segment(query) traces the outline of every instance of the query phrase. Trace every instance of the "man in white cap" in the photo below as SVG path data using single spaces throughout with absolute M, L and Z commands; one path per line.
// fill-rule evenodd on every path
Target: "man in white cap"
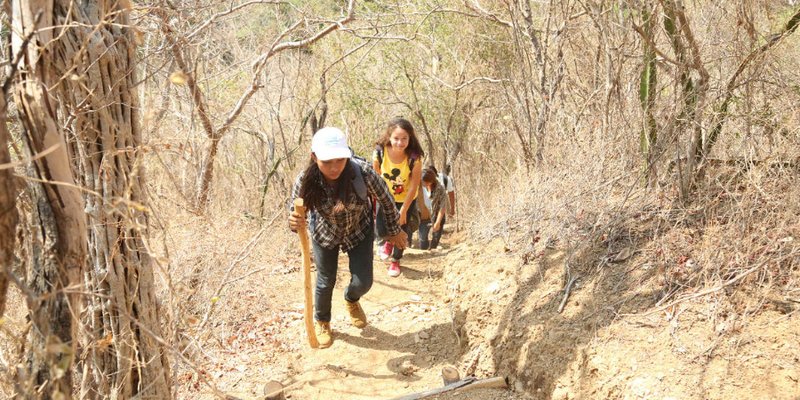
M 290 199 L 302 198 L 309 213 L 309 224 L 317 273 L 315 296 L 315 314 L 317 338 L 321 348 L 329 347 L 334 340 L 330 326 L 331 316 L 331 300 L 336 279 L 339 251 L 346 252 L 349 257 L 350 282 L 343 293 L 353 326 L 363 328 L 367 323 L 366 316 L 358 300 L 371 288 L 373 280 L 373 248 L 374 224 L 370 199 L 375 199 L 382 205 L 381 209 L 387 221 L 387 240 L 400 248 L 405 248 L 408 239 L 398 223 L 399 215 L 385 183 L 367 163 L 352 157 L 352 151 L 348 145 L 346 136 L 339 128 L 327 127 L 316 132 L 312 139 L 310 160 L 306 169 L 297 178 Z M 303 216 L 292 210 L 288 221 L 292 230 L 305 229 L 306 222 Z

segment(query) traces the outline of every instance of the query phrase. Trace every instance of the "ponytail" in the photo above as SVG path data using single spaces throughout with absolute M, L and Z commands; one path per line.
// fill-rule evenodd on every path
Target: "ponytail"
M 326 184 L 323 175 L 319 169 L 316 161 L 312 156 L 300 182 L 299 197 L 303 199 L 307 209 L 312 210 L 318 209 L 324 203 L 325 191 L 322 185 Z M 354 176 L 353 165 L 348 161 L 343 171 L 337 180 L 333 189 L 335 200 L 334 212 L 340 212 L 345 210 L 345 202 L 350 196 L 353 191 L 352 181 Z

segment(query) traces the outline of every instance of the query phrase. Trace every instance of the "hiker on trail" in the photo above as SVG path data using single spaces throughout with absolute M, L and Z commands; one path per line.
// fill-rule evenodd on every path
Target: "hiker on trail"
M 444 187 L 438 180 L 436 170 L 432 167 L 428 167 L 422 172 L 423 195 L 430 200 L 429 207 L 431 211 L 431 216 L 429 221 L 420 224 L 419 234 L 420 248 L 424 250 L 437 248 L 443 232 L 444 225 L 446 221 L 446 211 L 448 207 L 448 199 Z M 431 236 L 431 240 L 429 242 L 429 232 Z
M 331 316 L 331 301 L 337 273 L 339 251 L 346 252 L 349 257 L 350 282 L 344 292 L 345 303 L 353 325 L 362 329 L 367 323 L 366 315 L 359 303 L 360 298 L 370 290 L 373 282 L 373 249 L 374 225 L 370 199 L 374 198 L 381 206 L 381 216 L 385 225 L 386 241 L 403 250 L 407 244 L 407 234 L 401 230 L 399 222 L 400 217 L 384 182 L 366 162 L 353 158 L 344 133 L 340 129 L 328 127 L 319 130 L 312 138 L 310 161 L 304 172 L 298 175 L 290 199 L 302 198 L 309 213 L 309 228 L 317 271 L 315 295 L 315 319 L 317 338 L 322 349 L 332 345 Z M 288 219 L 291 230 L 305 229 L 306 219 L 293 209 Z
M 438 172 L 434 165 L 429 165 L 428 168 L 432 169 L 435 174 L 437 174 L 437 178 L 440 184 L 444 187 L 448 197 L 449 202 L 448 215 L 452 218 L 455 214 L 455 192 L 453 180 L 449 175 L 451 168 L 450 164 L 446 164 L 446 172 Z
M 449 205 L 448 210 L 448 216 L 453 217 L 455 214 L 455 192 L 453 179 L 449 175 L 451 168 L 450 164 L 446 164 L 446 172 L 439 173 L 434 165 L 429 165 L 428 168 L 432 169 L 437 175 L 438 182 L 444 187 L 448 197 L 448 201 Z
M 415 201 L 421 177 L 422 165 L 420 159 L 424 154 L 415 134 L 413 126 L 409 121 L 402 118 L 396 118 L 390 121 L 385 131 L 376 143 L 376 147 L 373 157 L 373 167 L 384 180 L 394 198 L 395 205 L 400 214 L 400 224 L 410 239 L 419 226 L 419 217 Z M 389 276 L 394 277 L 401 275 L 399 260 L 403 257 L 403 249 L 395 246 L 389 241 L 380 241 L 379 245 L 381 259 L 390 259 L 390 265 L 388 269 Z M 386 227 L 386 222 L 381 213 L 378 213 L 376 226 L 379 236 Z

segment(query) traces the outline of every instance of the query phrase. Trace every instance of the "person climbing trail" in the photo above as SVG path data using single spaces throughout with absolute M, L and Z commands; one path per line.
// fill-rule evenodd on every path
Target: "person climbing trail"
M 394 200 L 384 182 L 367 163 L 353 157 L 345 134 L 337 128 L 329 127 L 318 130 L 312 139 L 310 160 L 305 170 L 297 176 L 290 199 L 302 198 L 309 213 L 308 227 L 311 234 L 314 258 L 317 268 L 315 295 L 315 329 L 320 348 L 330 347 L 333 342 L 333 334 L 330 326 L 331 316 L 331 301 L 336 280 L 339 251 L 346 252 L 349 257 L 350 282 L 344 292 L 346 306 L 353 325 L 360 329 L 367 325 L 366 315 L 358 300 L 370 290 L 373 282 L 373 247 L 374 223 L 370 201 L 373 197 L 380 205 L 380 214 L 385 226 L 385 240 L 402 251 L 407 246 L 407 233 L 401 230 L 399 213 L 394 206 Z M 306 219 L 292 208 L 288 221 L 292 230 L 306 229 Z
M 419 162 L 424 153 L 416 136 L 413 126 L 408 120 L 401 118 L 395 118 L 389 122 L 385 131 L 376 143 L 376 148 L 373 155 L 373 168 L 382 177 L 394 198 L 395 206 L 400 212 L 400 224 L 409 239 L 419 227 L 419 217 L 415 201 L 421 177 L 422 164 Z M 403 248 L 394 247 L 390 241 L 379 241 L 378 245 L 381 252 L 381 259 L 389 259 L 388 276 L 396 277 L 400 275 L 400 260 L 403 256 Z M 380 236 L 387 226 L 386 221 L 379 212 L 376 219 L 376 229 Z
M 448 209 L 448 199 L 444 185 L 437 178 L 436 170 L 432 167 L 427 167 L 422 174 L 423 194 L 430 203 L 431 215 L 429 222 L 420 224 L 419 235 L 420 249 L 425 250 L 437 248 L 442 235 L 446 218 L 446 213 Z

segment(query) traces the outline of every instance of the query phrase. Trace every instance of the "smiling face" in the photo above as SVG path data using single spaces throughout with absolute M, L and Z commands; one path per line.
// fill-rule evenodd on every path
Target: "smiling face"
M 399 151 L 404 151 L 408 147 L 409 141 L 409 133 L 405 130 L 397 126 L 392 132 L 389 138 L 389 141 L 393 149 Z
M 318 167 L 326 181 L 329 183 L 332 183 L 338 179 L 342 173 L 347 164 L 347 158 L 340 158 L 322 161 L 314 157 Z

